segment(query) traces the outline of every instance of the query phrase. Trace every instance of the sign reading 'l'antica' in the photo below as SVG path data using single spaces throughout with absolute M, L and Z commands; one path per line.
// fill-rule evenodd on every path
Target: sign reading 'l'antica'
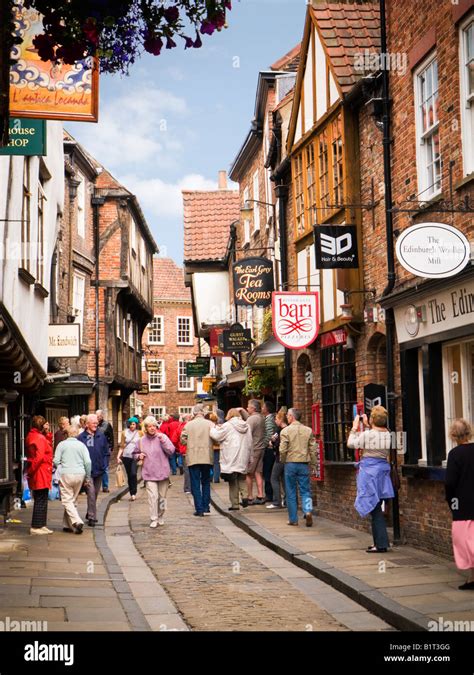
M 271 304 L 272 292 L 274 288 L 273 265 L 270 260 L 260 257 L 254 257 L 238 261 L 233 264 L 234 298 L 235 305 L 254 306 L 266 307 Z

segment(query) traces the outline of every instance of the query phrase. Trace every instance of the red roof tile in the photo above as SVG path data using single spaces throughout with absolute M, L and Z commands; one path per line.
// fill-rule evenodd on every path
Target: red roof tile
M 279 71 L 289 71 L 296 72 L 298 69 L 300 59 L 301 47 L 301 43 L 295 46 L 295 47 L 282 57 L 270 66 L 270 70 Z
M 153 257 L 153 295 L 155 303 L 161 300 L 170 300 L 191 301 L 190 289 L 185 287 L 184 282 L 184 270 L 180 267 L 170 258 Z
M 366 51 L 377 54 L 380 50 L 380 25 L 378 4 L 371 2 L 363 2 L 359 4 L 351 4 L 347 2 L 327 2 L 320 0 L 312 0 L 312 6 L 314 15 L 327 51 L 343 93 L 347 93 L 357 81 L 369 73 L 355 68 L 354 59 L 355 55 L 362 54 Z
M 226 254 L 230 233 L 230 225 L 240 218 L 240 200 L 238 191 L 224 189 L 213 191 L 182 191 L 184 207 L 184 261 L 224 260 Z

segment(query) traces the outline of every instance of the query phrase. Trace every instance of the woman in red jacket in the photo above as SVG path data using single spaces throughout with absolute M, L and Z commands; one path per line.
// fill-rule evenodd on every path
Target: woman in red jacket
M 48 502 L 48 494 L 52 481 L 52 473 L 53 453 L 51 444 L 43 433 L 45 418 L 41 416 L 33 416 L 32 421 L 32 426 L 25 440 L 27 461 L 27 471 L 28 485 L 33 494 L 34 504 L 30 533 L 36 535 L 50 534 L 54 532 L 46 527 Z

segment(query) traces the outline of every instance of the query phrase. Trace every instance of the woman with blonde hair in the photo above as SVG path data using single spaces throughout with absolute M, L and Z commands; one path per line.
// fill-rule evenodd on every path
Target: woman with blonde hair
M 248 506 L 248 495 L 246 481 L 247 470 L 250 460 L 252 448 L 252 435 L 249 425 L 242 418 L 238 409 L 233 408 L 228 411 L 224 424 L 220 426 L 216 425 L 210 432 L 211 438 L 220 444 L 220 461 L 221 477 L 229 483 L 229 496 L 231 504 L 228 510 L 239 510 L 239 490 L 242 494 L 242 506 Z
M 150 528 L 164 525 L 164 515 L 166 508 L 166 498 L 169 482 L 170 467 L 169 458 L 175 451 L 174 445 L 166 435 L 158 431 L 158 422 L 153 416 L 147 416 L 144 421 L 145 435 L 140 439 L 133 453 L 134 456 L 143 461 L 142 470 L 142 477 L 145 482 L 148 498 L 150 514 Z
M 471 425 L 464 419 L 456 419 L 452 424 L 449 431 L 450 438 L 457 444 L 448 454 L 445 484 L 446 498 L 452 513 L 452 539 L 455 562 L 458 569 L 468 570 L 468 576 L 466 582 L 459 586 L 459 590 L 474 590 L 474 445 L 471 441 L 473 433 Z
M 389 543 L 386 525 L 381 503 L 394 497 L 394 491 L 390 476 L 390 458 L 391 438 L 387 426 L 388 416 L 387 410 L 382 406 L 374 406 L 371 411 L 369 423 L 365 414 L 361 417 L 356 415 L 347 443 L 348 447 L 359 449 L 361 458 L 358 464 L 357 489 L 355 508 L 362 517 L 371 514 L 374 545 L 367 548 L 368 553 L 388 552 Z M 364 427 L 363 431 L 358 430 L 361 421 Z

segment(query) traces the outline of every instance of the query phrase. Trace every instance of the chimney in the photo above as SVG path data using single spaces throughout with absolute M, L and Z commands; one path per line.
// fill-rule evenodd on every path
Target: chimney
M 226 170 L 222 170 L 218 172 L 218 186 L 219 190 L 223 190 L 227 189 L 227 177 Z

